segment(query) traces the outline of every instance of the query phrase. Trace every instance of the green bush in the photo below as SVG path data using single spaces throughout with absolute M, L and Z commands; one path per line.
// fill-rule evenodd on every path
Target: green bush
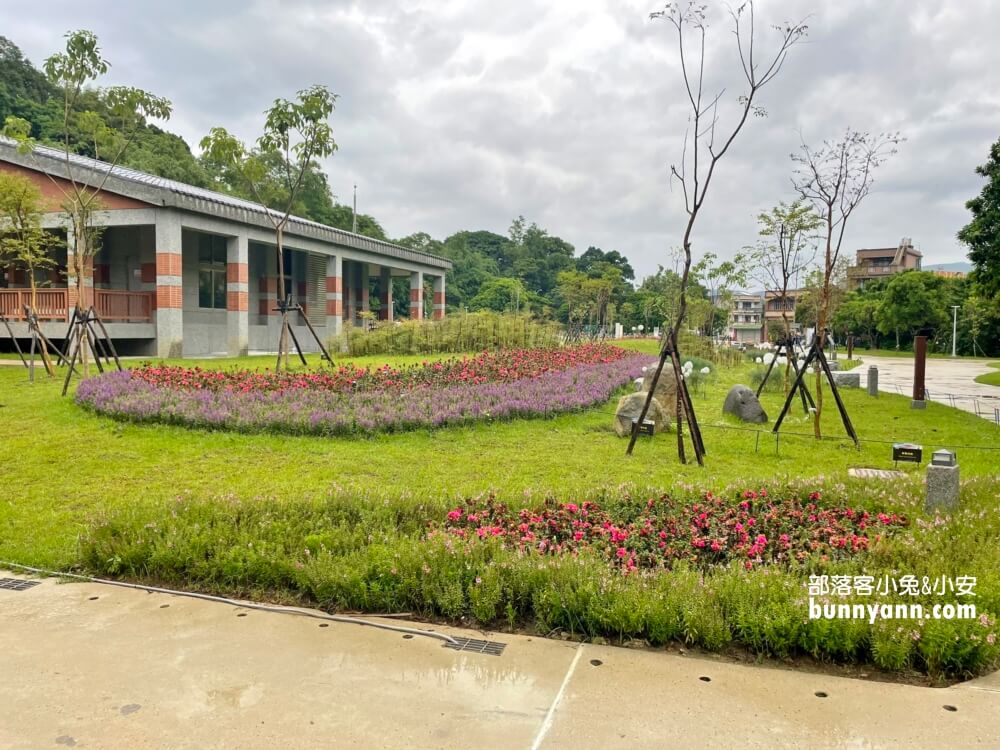
M 775 364 L 762 391 L 776 393 L 784 391 L 784 365 Z M 767 366 L 758 365 L 749 371 L 749 387 L 755 392 L 760 385 L 767 371 Z M 789 385 L 794 381 L 795 375 L 794 371 L 789 374 Z
M 329 341 L 330 351 L 347 353 L 351 356 L 456 353 L 514 348 L 550 347 L 560 345 L 562 338 L 561 327 L 556 323 L 536 320 L 527 315 L 476 312 L 472 313 L 454 313 L 441 320 L 411 320 L 376 324 L 374 328 L 346 327 L 343 333 Z

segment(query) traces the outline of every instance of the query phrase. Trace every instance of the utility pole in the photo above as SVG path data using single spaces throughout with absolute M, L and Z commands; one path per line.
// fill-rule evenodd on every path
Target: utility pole
M 352 222 L 352 233 L 357 233 L 357 186 L 355 183 L 354 188 L 353 199 Z
M 957 305 L 952 305 L 951 307 L 953 311 L 953 326 L 952 349 L 952 358 L 956 358 L 957 328 L 957 311 L 960 307 Z

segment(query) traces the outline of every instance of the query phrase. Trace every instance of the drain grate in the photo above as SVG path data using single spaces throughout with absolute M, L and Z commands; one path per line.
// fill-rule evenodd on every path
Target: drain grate
M 455 643 L 444 643 L 445 647 L 459 651 L 501 656 L 507 644 L 502 643 L 468 638 L 456 637 L 454 639 Z
M 5 589 L 17 591 L 21 591 L 26 590 L 41 583 L 41 581 L 6 578 L 0 578 L 0 589 Z

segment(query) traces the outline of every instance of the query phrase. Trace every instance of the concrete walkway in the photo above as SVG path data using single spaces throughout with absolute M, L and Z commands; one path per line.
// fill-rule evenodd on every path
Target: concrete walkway
M 487 636 L 508 645 L 501 656 L 460 653 L 424 636 L 407 638 L 398 633 L 91 583 L 60 584 L 50 579 L 25 591 L 0 591 L 0 746 L 7 750 L 60 747 L 101 748 L 535 748 L 579 750 L 586 748 L 933 748 L 1000 747 L 1000 674 L 948 689 L 930 689 L 731 664 L 654 652 L 505 635 Z
M 995 410 L 1000 408 L 1000 388 L 991 385 L 976 383 L 975 378 L 983 374 L 997 371 L 984 360 L 928 358 L 926 362 L 925 387 L 931 400 L 977 414 L 992 421 L 1000 419 Z M 867 356 L 862 353 L 860 357 L 864 363 L 857 369 L 861 374 L 862 387 L 867 387 L 868 366 L 875 365 L 879 372 L 879 390 L 912 397 L 914 369 L 913 357 L 887 357 Z

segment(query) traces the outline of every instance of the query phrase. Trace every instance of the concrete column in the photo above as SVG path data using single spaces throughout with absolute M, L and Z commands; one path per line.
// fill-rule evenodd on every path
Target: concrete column
M 369 264 L 366 262 L 359 265 L 359 278 L 360 296 L 359 304 L 361 312 L 366 312 L 370 311 L 370 285 Z
M 356 298 L 354 288 L 354 261 L 344 260 L 342 264 L 343 293 L 343 325 L 348 327 L 353 325 L 355 314 L 356 316 Z
M 423 288 L 424 280 L 422 271 L 416 271 L 411 273 L 410 280 L 410 320 L 419 320 L 423 319 Z
M 445 315 L 446 300 L 445 295 L 445 276 L 443 275 L 434 278 L 433 283 L 433 320 L 439 320 L 444 319 Z
M 182 268 L 182 229 L 179 215 L 168 211 L 157 211 L 155 229 L 156 273 L 156 357 L 180 357 L 182 353 L 183 323 Z
M 249 247 L 248 237 L 243 234 L 228 240 L 227 247 L 227 349 L 229 356 L 243 356 L 248 353 L 249 335 L 249 291 L 248 287 Z
M 383 265 L 380 272 L 380 281 L 379 294 L 380 302 L 379 319 L 391 322 L 393 319 L 393 292 L 391 268 Z
M 326 299 L 327 329 L 333 336 L 341 333 L 343 321 L 343 298 L 342 259 L 340 255 L 327 257 L 326 284 Z

